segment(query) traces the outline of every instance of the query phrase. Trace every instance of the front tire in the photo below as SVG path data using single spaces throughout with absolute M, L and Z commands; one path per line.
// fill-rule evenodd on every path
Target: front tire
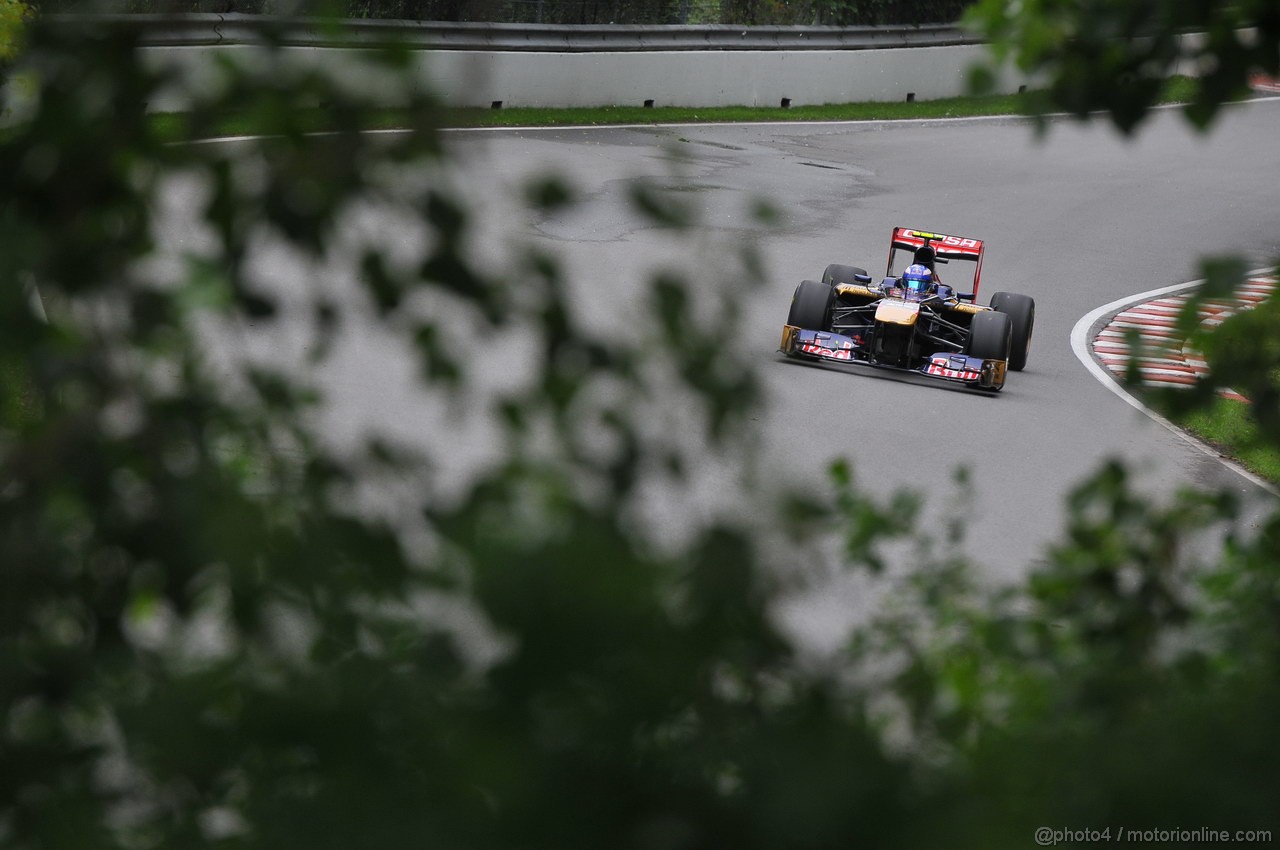
M 1012 339 L 1008 365 L 1011 370 L 1022 371 L 1027 363 L 1035 318 L 1035 302 L 1031 297 L 1015 293 L 997 292 L 991 299 L 990 305 L 993 309 L 1010 316 L 1012 328 Z
M 795 291 L 786 324 L 807 330 L 830 331 L 832 305 L 835 297 L 835 290 L 827 284 L 811 280 L 806 280 L 801 282 Z
M 985 360 L 1009 360 L 1012 340 L 1012 324 L 1009 316 L 1002 312 L 984 311 L 974 315 L 966 348 L 966 354 Z
M 840 284 L 859 284 L 864 285 L 870 282 L 870 275 L 862 268 L 838 264 L 830 264 L 825 270 L 822 277 L 822 283 L 832 286 Z

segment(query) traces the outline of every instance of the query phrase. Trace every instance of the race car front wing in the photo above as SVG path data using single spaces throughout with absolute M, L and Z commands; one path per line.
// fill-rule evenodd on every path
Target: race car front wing
M 862 339 L 836 333 L 808 330 L 785 324 L 779 351 L 787 356 L 853 365 L 869 366 L 913 373 L 936 379 L 987 389 L 1000 389 L 1004 383 L 1008 362 L 1001 360 L 988 360 L 950 352 L 940 352 L 925 357 L 921 365 L 909 368 L 874 362 L 864 348 Z

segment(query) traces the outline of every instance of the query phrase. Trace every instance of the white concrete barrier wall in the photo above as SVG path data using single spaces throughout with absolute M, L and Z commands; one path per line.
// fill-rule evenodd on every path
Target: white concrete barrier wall
M 968 67 L 986 54 L 984 45 L 965 46 L 843 51 L 706 51 L 548 54 L 532 53 L 436 53 L 425 57 L 421 69 L 424 76 L 457 105 L 486 106 L 499 99 L 506 106 L 545 107 L 639 105 L 650 99 L 657 106 L 778 106 L 784 97 L 794 105 L 905 100 L 910 92 L 919 100 L 949 97 L 965 93 Z M 1019 82 L 1011 75 L 1001 83 L 1005 90 L 1016 90 Z
M 487 106 L 498 100 L 505 106 L 551 107 L 641 105 L 650 98 L 656 106 L 778 106 L 784 97 L 794 105 L 899 101 L 913 93 L 916 99 L 927 100 L 966 95 L 969 68 L 991 58 L 986 44 L 963 45 L 855 50 L 804 50 L 547 53 L 441 51 L 424 53 L 418 71 L 456 106 Z M 1030 78 L 1007 64 L 996 76 L 995 92 L 1005 94 L 1046 83 L 1040 78 Z M 1201 69 L 1188 59 L 1176 67 L 1176 73 L 1197 75 Z M 1189 51 L 1202 36 L 1180 36 Z
M 784 97 L 794 105 L 906 100 L 909 94 L 922 101 L 965 94 L 969 67 L 988 55 L 983 44 L 862 50 L 609 52 L 554 53 L 483 51 L 416 51 L 415 74 L 453 105 L 487 107 L 500 100 L 504 107 L 559 107 L 640 106 L 649 99 L 657 106 L 779 106 Z M 290 46 L 284 49 L 303 67 L 323 68 L 385 103 L 394 103 L 396 86 L 384 75 L 362 70 L 361 49 Z M 215 56 L 222 55 L 253 63 L 259 47 L 242 46 L 145 47 L 149 62 L 198 86 L 212 83 Z M 998 92 L 1011 92 L 1027 82 L 1020 74 L 1005 72 L 997 79 Z M 153 109 L 170 110 L 184 107 L 175 96 L 151 105 Z

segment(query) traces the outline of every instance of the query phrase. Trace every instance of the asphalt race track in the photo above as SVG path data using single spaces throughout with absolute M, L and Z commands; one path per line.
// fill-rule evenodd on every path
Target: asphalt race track
M 853 458 L 860 481 L 875 487 L 948 491 L 948 471 L 960 464 L 971 468 L 975 502 L 931 505 L 932 510 L 962 510 L 971 515 L 970 550 L 995 576 L 1024 569 L 1060 530 L 1063 495 L 1087 472 L 1113 456 L 1131 460 L 1154 493 L 1189 483 L 1222 483 L 1249 491 L 1247 482 L 1110 394 L 1083 368 L 1070 349 L 1069 332 L 1080 316 L 1113 299 L 1198 277 L 1198 256 L 1241 251 L 1257 266 L 1280 253 L 1280 157 L 1275 156 L 1280 102 L 1269 99 L 1231 108 L 1210 136 L 1197 135 L 1175 111 L 1160 111 L 1133 141 L 1104 126 L 1058 121 L 1040 142 L 1025 121 L 1002 119 L 926 122 L 519 131 L 488 135 L 483 158 L 491 162 L 551 163 L 566 172 L 589 198 L 602 205 L 620 172 L 663 173 L 658 151 L 673 146 L 689 153 L 685 179 L 714 229 L 760 241 L 771 283 L 749 306 L 745 337 L 732 343 L 758 360 L 769 391 L 763 446 L 770 463 L 798 478 L 819 476 L 832 457 Z M 997 290 L 1021 291 L 1037 299 L 1037 321 L 1030 364 L 994 398 L 874 373 L 792 364 L 773 354 L 792 291 L 801 278 L 817 278 L 828 262 L 849 262 L 883 273 L 889 232 L 897 224 L 986 239 L 988 245 L 980 303 Z M 542 230 L 573 255 L 576 273 L 612 284 L 662 250 L 659 230 L 628 230 L 598 208 Z M 764 194 L 783 209 L 783 226 L 764 233 L 734 214 L 734 195 Z
M 1129 460 L 1153 495 L 1189 484 L 1227 485 L 1253 498 L 1270 498 L 1184 439 L 1153 422 L 1098 383 L 1071 352 L 1070 331 L 1084 314 L 1117 298 L 1198 278 L 1198 256 L 1239 251 L 1256 267 L 1280 254 L 1280 155 L 1280 98 L 1229 107 L 1210 136 L 1200 136 L 1174 111 L 1159 111 L 1132 141 L 1103 125 L 1059 120 L 1039 142 L 1028 122 L 1006 118 L 941 121 L 524 130 L 457 132 L 452 143 L 463 157 L 459 180 L 480 208 L 481 248 L 498 254 L 508 236 L 545 244 L 560 253 L 578 284 L 585 314 L 620 326 L 635 305 L 645 270 L 677 261 L 713 286 L 724 274 L 700 247 L 673 248 L 668 232 L 639 221 L 625 207 L 626 179 L 647 174 L 701 211 L 705 238 L 730 247 L 750 241 L 762 252 L 768 284 L 748 296 L 742 335 L 724 341 L 755 361 L 766 390 L 756 457 L 766 481 L 786 480 L 820 488 L 833 458 L 851 458 L 861 484 L 885 493 L 903 485 L 928 494 L 924 524 L 956 511 L 968 518 L 967 550 L 986 575 L 994 579 L 1021 576 L 1062 531 L 1064 494 L 1109 457 Z M 802 278 L 818 278 L 828 262 L 852 263 L 881 274 L 894 224 L 985 239 L 987 247 L 980 304 L 999 289 L 1027 293 L 1037 301 L 1037 322 L 1029 365 L 993 397 L 882 373 L 793 363 L 774 353 L 793 289 Z M 366 341 L 353 349 L 352 366 L 332 381 L 343 414 L 329 417 L 331 426 L 349 434 L 374 421 L 409 439 L 434 432 L 426 408 L 411 408 L 386 381 L 391 352 Z M 566 174 L 585 202 L 571 214 L 556 219 L 523 219 L 497 198 L 496 191 L 546 167 Z M 710 461 L 700 487 L 674 501 L 673 517 L 733 486 L 733 459 Z M 800 629 L 819 634 L 848 602 L 837 593 L 816 598 Z M 765 230 L 746 215 L 750 197 L 766 197 L 782 211 L 777 227 Z M 950 473 L 961 465 L 971 471 L 972 499 L 957 500 Z M 670 150 L 681 156 L 673 178 Z

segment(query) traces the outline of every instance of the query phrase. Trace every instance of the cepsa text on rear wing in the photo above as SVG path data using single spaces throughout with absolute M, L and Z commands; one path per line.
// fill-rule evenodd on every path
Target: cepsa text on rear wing
M 894 227 L 886 273 L 887 277 L 895 276 L 895 263 L 899 259 L 898 252 L 903 250 L 909 254 L 908 265 L 912 262 L 918 250 L 927 246 L 932 249 L 937 259 L 942 262 L 961 260 L 975 263 L 971 292 L 956 292 L 964 300 L 973 302 L 977 295 L 981 275 L 984 244 L 982 240 L 928 231 L 918 230 L 902 227 Z M 953 289 L 962 290 L 964 285 L 957 286 L 953 281 Z

